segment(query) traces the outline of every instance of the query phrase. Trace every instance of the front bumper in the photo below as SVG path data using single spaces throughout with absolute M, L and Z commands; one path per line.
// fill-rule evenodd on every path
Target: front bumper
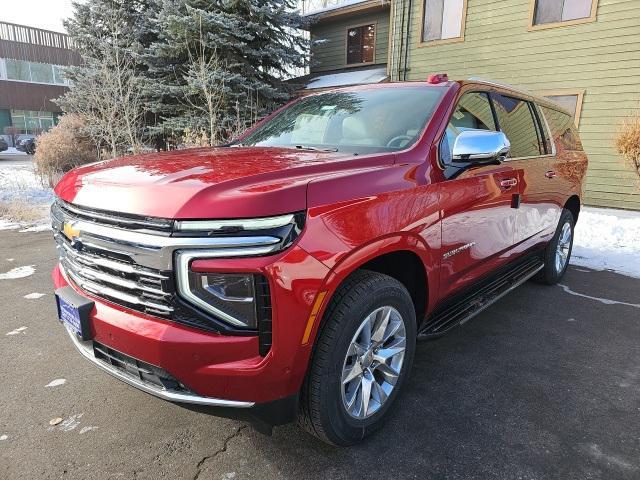
M 255 406 L 254 402 L 235 401 L 201 396 L 194 393 L 181 391 L 172 390 L 153 383 L 147 382 L 141 378 L 125 368 L 117 368 L 112 364 L 100 359 L 95 355 L 92 341 L 81 341 L 76 334 L 67 328 L 67 332 L 72 342 L 81 355 L 101 369 L 118 379 L 145 392 L 165 400 L 178 403 L 182 403 L 206 406 L 241 408 L 249 408 Z
M 271 350 L 264 356 L 260 356 L 258 335 L 252 334 L 236 334 L 206 331 L 166 319 L 131 310 L 94 296 L 80 289 L 65 277 L 58 266 L 52 274 L 56 289 L 69 285 L 82 295 L 94 301 L 95 305 L 90 314 L 92 340 L 113 350 L 164 370 L 186 387 L 187 392 L 176 392 L 148 384 L 122 374 L 95 358 L 89 346 L 74 339 L 74 343 L 85 357 L 119 379 L 158 397 L 174 402 L 194 405 L 254 410 L 266 404 L 296 396 L 305 374 L 312 346 L 302 342 L 313 302 L 328 272 L 328 268 L 295 245 L 284 252 L 270 257 L 199 260 L 193 267 L 203 271 L 250 272 L 260 273 L 270 280 L 273 309 L 273 338 Z

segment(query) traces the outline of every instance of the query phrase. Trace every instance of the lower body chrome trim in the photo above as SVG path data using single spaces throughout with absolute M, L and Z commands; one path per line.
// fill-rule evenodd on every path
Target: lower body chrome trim
M 145 392 L 168 401 L 174 402 L 208 406 L 238 408 L 249 408 L 254 406 L 255 402 L 236 401 L 207 397 L 181 392 L 177 392 L 161 388 L 130 376 L 123 373 L 116 368 L 96 358 L 94 354 L 90 342 L 83 342 L 78 338 L 76 334 L 65 327 L 74 345 L 81 354 L 92 363 L 116 378 L 124 382 Z

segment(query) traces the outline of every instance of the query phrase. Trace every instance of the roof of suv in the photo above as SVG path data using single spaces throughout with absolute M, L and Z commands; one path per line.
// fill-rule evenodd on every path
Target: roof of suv
M 540 105 L 571 115 L 573 115 L 563 107 L 556 103 L 548 99 L 514 86 L 476 77 L 472 77 L 465 80 L 450 80 L 437 83 L 432 83 L 425 80 L 397 82 L 389 82 L 370 84 L 353 85 L 328 89 L 311 93 L 309 95 L 317 95 L 331 91 L 356 91 L 368 89 L 393 88 L 402 85 L 410 86 L 445 87 L 451 87 L 455 82 L 462 87 L 469 85 L 481 85 L 523 98 L 534 101 Z

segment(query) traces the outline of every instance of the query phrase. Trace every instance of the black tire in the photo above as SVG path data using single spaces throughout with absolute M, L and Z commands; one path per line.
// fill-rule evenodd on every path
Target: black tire
M 324 315 L 325 320 L 317 339 L 309 370 L 301 391 L 298 424 L 316 437 L 329 444 L 344 446 L 355 444 L 382 427 L 411 369 L 415 352 L 416 332 L 416 322 L 414 306 L 407 290 L 399 281 L 386 275 L 368 271 L 357 271 L 346 280 L 333 297 Z M 360 419 L 351 416 L 343 404 L 342 373 L 348 349 L 364 319 L 381 307 L 393 307 L 400 315 L 407 336 L 404 357 L 396 383 L 387 398 L 370 417 Z
M 556 231 L 553 237 L 546 246 L 543 256 L 544 263 L 544 267 L 533 279 L 538 282 L 549 285 L 553 285 L 559 282 L 563 277 L 568 267 L 572 251 L 575 221 L 571 212 L 567 209 L 563 209 Z M 562 233 L 565 225 L 568 225 L 571 234 L 570 241 L 568 248 L 566 261 L 560 270 L 557 268 L 556 259 L 556 254 Z

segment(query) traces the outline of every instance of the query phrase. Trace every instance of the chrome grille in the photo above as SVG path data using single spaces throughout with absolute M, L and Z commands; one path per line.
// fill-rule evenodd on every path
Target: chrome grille
M 59 255 L 61 270 L 68 280 L 81 290 L 89 294 L 135 310 L 199 328 L 216 331 L 234 329 L 225 323 L 196 310 L 176 293 L 179 276 L 175 273 L 174 258 L 185 252 L 200 258 L 225 258 L 264 255 L 281 250 L 285 239 L 268 232 L 260 232 L 256 234 L 221 233 L 217 235 L 208 235 L 204 232 L 194 232 L 188 235 L 174 231 L 174 221 L 165 219 L 127 215 L 82 207 L 57 199 L 51 210 L 52 226 Z
M 110 258 L 110 251 L 90 251 L 85 247 L 78 251 L 62 234 L 55 234 L 58 247 L 60 262 L 64 272 L 72 282 L 82 289 L 97 296 L 106 298 L 114 302 L 149 314 L 165 316 L 169 315 L 174 311 L 170 300 L 173 294 L 165 289 L 166 282 L 170 279 L 169 275 L 165 274 L 118 259 Z

